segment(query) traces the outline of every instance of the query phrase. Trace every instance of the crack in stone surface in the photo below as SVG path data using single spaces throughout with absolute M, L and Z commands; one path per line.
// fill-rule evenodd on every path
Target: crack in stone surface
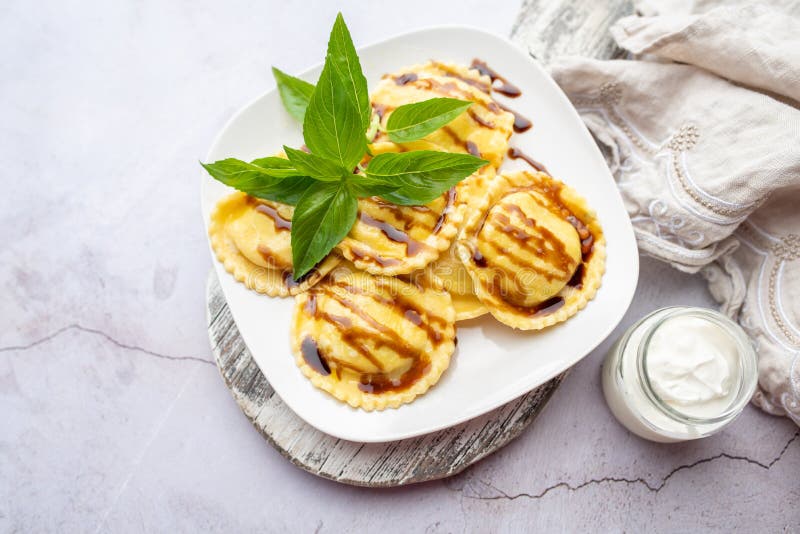
M 671 471 L 657 484 L 652 484 L 642 477 L 633 478 L 617 477 L 610 476 L 601 478 L 591 479 L 574 486 L 567 482 L 562 481 L 547 487 L 538 493 L 534 494 L 524 492 L 517 494 L 510 494 L 485 481 L 481 480 L 479 482 L 495 490 L 499 495 L 488 496 L 476 495 L 464 495 L 468 498 L 478 500 L 514 500 L 522 498 L 534 500 L 543 498 L 549 493 L 561 487 L 571 492 L 577 491 L 589 486 L 605 483 L 622 483 L 627 485 L 638 484 L 644 486 L 649 492 L 658 493 L 663 489 L 671 478 L 679 472 L 691 469 L 699 465 L 709 463 L 723 458 L 735 461 L 743 461 L 766 470 L 770 469 L 782 458 L 793 442 L 797 441 L 800 436 L 799 429 L 787 442 L 776 456 L 767 463 L 744 456 L 722 453 L 695 461 L 691 463 L 678 466 Z
M 70 324 L 59 329 L 39 339 L 27 344 L 21 345 L 13 345 L 4 347 L 0 347 L 0 353 L 5 352 L 25 351 L 55 339 L 65 333 L 74 330 L 102 337 L 109 342 L 118 347 L 124 349 L 139 352 L 156 358 L 177 361 L 194 361 L 212 365 L 215 363 L 210 360 L 196 356 L 175 356 L 157 352 L 138 346 L 124 343 L 114 338 L 110 335 L 100 330 L 87 327 L 77 324 Z

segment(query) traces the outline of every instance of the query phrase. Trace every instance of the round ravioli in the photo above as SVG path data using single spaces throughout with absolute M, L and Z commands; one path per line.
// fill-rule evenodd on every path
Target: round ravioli
M 218 259 L 233 276 L 252 290 L 272 296 L 283 296 L 294 295 L 311 287 L 341 261 L 336 255 L 330 255 L 298 281 L 294 281 L 290 235 L 293 207 L 274 202 L 254 198 L 238 191 L 220 201 L 211 216 L 209 234 L 212 247 Z
M 371 99 L 373 107 L 379 115 L 384 127 L 393 110 L 402 105 L 442 97 L 454 98 L 474 102 L 469 109 L 451 122 L 418 141 L 400 144 L 402 150 L 430 149 L 458 153 L 470 153 L 488 160 L 496 169 L 502 162 L 508 147 L 508 140 L 513 131 L 514 116 L 500 107 L 484 89 L 490 86 L 489 78 L 472 69 L 435 62 L 408 67 L 394 74 L 385 75 L 376 87 Z M 384 142 L 388 140 L 388 136 L 381 131 L 374 142 Z
M 376 197 L 360 199 L 358 203 L 358 215 L 355 223 L 348 235 L 336 246 L 340 254 L 352 262 L 359 268 L 374 274 L 394 275 L 410 273 L 415 270 L 423 268 L 438 257 L 441 252 L 450 246 L 457 233 L 462 213 L 454 208 L 457 194 L 455 187 L 425 206 L 398 206 Z
M 579 311 L 593 298 L 600 284 L 605 265 L 605 241 L 600 224 L 585 200 L 569 187 L 545 173 L 515 172 L 500 175 L 492 184 L 482 203 L 470 211 L 456 246 L 459 258 L 473 280 L 476 295 L 487 307 L 492 315 L 505 324 L 519 329 L 537 330 L 565 320 Z
M 296 296 L 291 335 L 292 348 L 297 365 L 314 386 L 351 405 L 368 411 L 395 408 L 423 394 L 436 383 L 447 368 L 455 348 L 455 313 L 450 296 L 444 291 L 422 287 L 393 278 L 377 276 L 341 267 L 332 271 L 326 279 L 308 291 Z
M 473 281 L 466 268 L 458 257 L 455 243 L 434 262 L 428 266 L 422 274 L 423 278 L 430 277 L 436 287 L 440 287 L 450 293 L 456 314 L 456 322 L 475 318 L 488 313 L 488 308 L 477 298 Z

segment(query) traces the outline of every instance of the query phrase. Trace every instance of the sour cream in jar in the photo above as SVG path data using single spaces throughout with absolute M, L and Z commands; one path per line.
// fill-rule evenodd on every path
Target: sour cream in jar
M 742 329 L 722 314 L 704 308 L 672 307 L 658 310 L 645 317 L 627 330 L 609 351 L 602 372 L 604 393 L 610 408 L 620 422 L 637 435 L 654 441 L 669 442 L 697 439 L 716 432 L 729 423 L 739 414 L 754 393 L 757 381 L 757 361 L 751 342 Z

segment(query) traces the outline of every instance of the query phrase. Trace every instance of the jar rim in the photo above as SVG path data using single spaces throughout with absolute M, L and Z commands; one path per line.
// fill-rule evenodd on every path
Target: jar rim
M 757 383 L 757 357 L 750 339 L 740 326 L 718 311 L 707 308 L 677 306 L 658 309 L 647 316 L 663 313 L 653 324 L 649 325 L 637 349 L 637 373 L 642 389 L 649 400 L 668 417 L 682 424 L 705 425 L 726 422 L 737 416 L 753 396 Z M 741 371 L 736 396 L 731 404 L 725 411 L 714 417 L 698 417 L 687 414 L 669 405 L 657 392 L 653 386 L 647 371 L 647 350 L 654 334 L 665 322 L 675 318 L 684 316 L 695 317 L 711 322 L 724 329 L 736 343 L 738 350 L 738 364 Z

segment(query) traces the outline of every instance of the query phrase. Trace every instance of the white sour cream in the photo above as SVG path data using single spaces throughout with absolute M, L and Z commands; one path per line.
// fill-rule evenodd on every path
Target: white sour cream
M 679 412 L 692 417 L 713 417 L 723 412 L 730 404 L 734 384 L 738 384 L 739 367 L 738 362 L 739 357 L 737 344 L 731 336 L 717 325 L 707 320 L 694 316 L 680 316 L 666 320 L 653 334 L 647 349 L 645 368 L 653 389 L 664 402 Z
M 609 407 L 620 422 L 637 435 L 655 441 L 669 442 L 700 438 L 714 433 L 736 417 L 753 394 L 757 380 L 756 357 L 748 338 L 738 325 L 715 311 L 696 308 L 679 307 L 657 310 L 632 326 L 612 347 L 603 366 L 603 389 Z

